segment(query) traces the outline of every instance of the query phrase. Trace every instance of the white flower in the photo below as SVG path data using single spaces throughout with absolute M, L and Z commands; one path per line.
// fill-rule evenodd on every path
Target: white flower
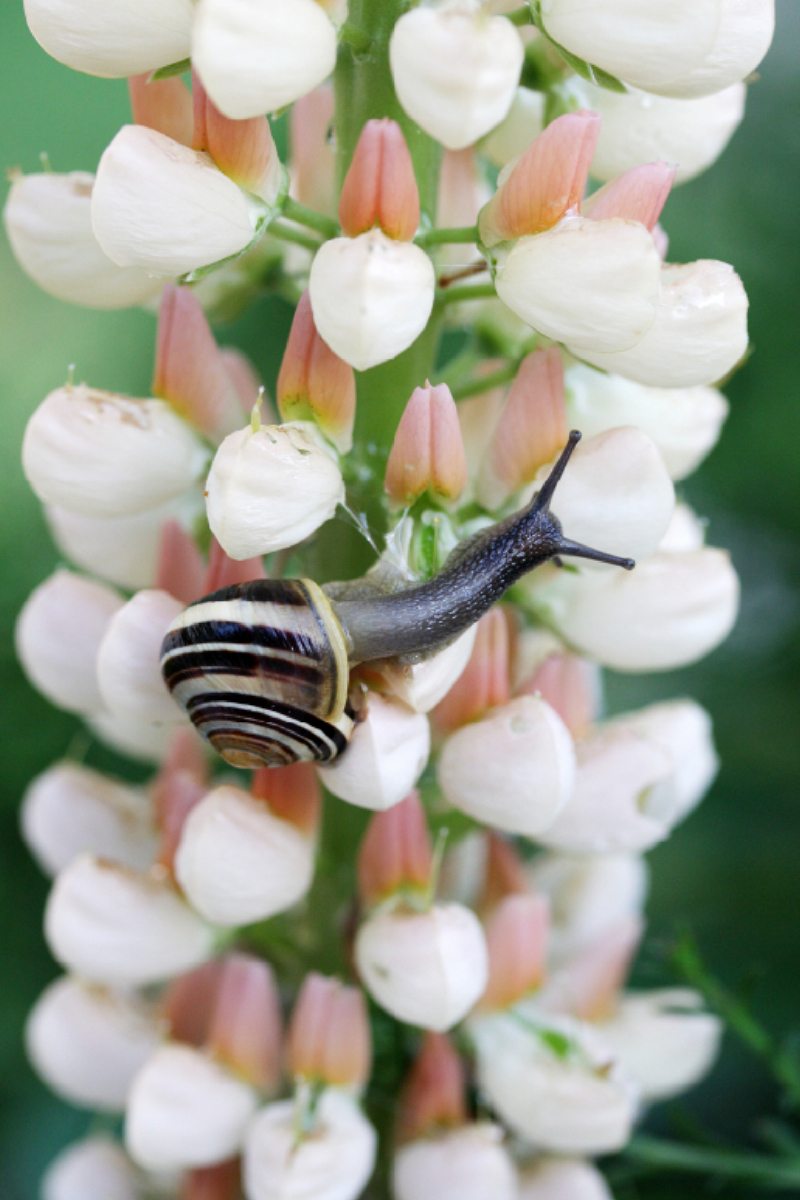
M 190 32 L 193 9 L 192 0 L 139 0 L 134 4 L 121 0 L 106 0 L 98 5 L 92 0 L 24 0 L 25 15 L 32 34 L 43 48 L 57 60 L 74 69 L 109 78 L 125 77 L 153 70 L 186 59 L 190 52 Z
M 578 571 L 553 573 L 545 584 L 534 584 L 529 594 L 551 624 L 576 648 L 607 666 L 624 671 L 668 670 L 697 660 L 718 645 L 729 634 L 737 615 L 739 592 L 738 579 L 726 552 L 718 549 L 705 548 L 683 553 L 658 553 L 643 561 L 631 572 Z
M 671 388 L 649 387 L 615 375 L 603 373 L 581 363 L 574 363 L 567 368 L 565 375 L 568 420 L 571 427 L 580 429 L 586 439 L 621 425 L 636 425 L 656 444 L 673 480 L 680 480 L 692 472 L 716 443 L 728 411 L 727 401 L 719 391 L 711 387 Z
M 248 1130 L 243 1153 L 244 1190 L 249 1200 L 285 1200 L 289 1197 L 307 1197 L 316 1200 L 357 1200 L 370 1176 L 376 1161 L 377 1138 L 374 1130 L 351 1097 L 332 1088 L 323 1091 L 315 1110 L 316 1125 L 311 1133 L 299 1136 L 295 1103 L 289 1100 L 269 1105 L 261 1110 L 252 1121 Z
M 83 384 L 57 389 L 46 398 L 29 419 L 23 442 L 22 457 L 25 476 L 39 499 L 91 517 L 123 517 L 153 509 L 187 491 L 201 477 L 208 460 L 208 450 L 197 434 L 165 402 L 155 399 L 136 399 L 94 389 Z
M 526 872 L 534 891 L 545 894 L 550 900 L 550 923 L 548 937 L 548 957 L 557 962 L 564 961 L 590 946 L 628 917 L 642 912 L 647 890 L 647 867 L 644 859 L 634 854 L 622 853 L 585 857 L 551 852 L 537 857 Z
M 395 1153 L 392 1178 L 393 1194 L 397 1200 L 478 1200 L 518 1200 L 518 1185 L 516 1168 L 509 1153 L 502 1144 L 502 1129 L 485 1121 L 450 1130 L 430 1138 L 421 1138 L 399 1148 Z
M 109 1138 L 98 1135 L 73 1143 L 60 1153 L 47 1169 L 41 1183 L 41 1200 L 107 1200 L 113 1196 L 115 1200 L 145 1200 L 146 1190 L 144 1179 L 119 1146 Z
M 643 163 L 660 160 L 676 164 L 675 182 L 680 183 L 695 177 L 710 166 L 721 154 L 744 115 L 746 88 L 742 82 L 711 95 L 690 101 L 656 96 L 636 90 L 620 93 L 582 83 L 580 87 L 587 106 L 601 114 L 602 124 L 591 167 L 592 176 L 604 183 Z
M 655 319 L 637 343 L 610 353 L 575 341 L 570 347 L 577 355 L 593 365 L 645 384 L 663 387 L 686 388 L 715 383 L 731 371 L 747 351 L 747 297 L 739 277 L 728 264 L 709 260 L 701 260 L 684 265 L 666 265 L 661 268 L 661 287 Z
M 418 7 L 400 16 L 394 27 L 389 46 L 391 71 L 398 98 L 405 111 L 427 133 L 449 149 L 461 149 L 475 142 L 506 117 L 516 90 L 524 58 L 524 47 L 516 29 L 502 16 L 489 16 L 474 0 L 460 0 L 435 7 Z
M 774 0 L 673 0 L 667 5 L 658 0 L 605 0 L 588 8 L 579 0 L 543 0 L 542 15 L 547 33 L 557 42 L 579 56 L 641 89 L 670 96 L 704 96 L 745 78 L 759 63 L 770 43 L 774 19 Z
M 611 351 L 631 353 L 647 332 L 656 318 L 661 287 L 661 260 L 652 237 L 644 225 L 619 218 L 596 220 L 569 214 L 554 227 L 536 235 L 521 237 L 501 261 L 496 276 L 497 295 L 509 308 L 540 333 L 566 344 L 581 358 L 589 353 L 609 355 Z
M 289 822 L 274 816 L 266 805 L 235 786 L 224 785 L 211 791 L 195 806 L 184 824 L 175 860 L 176 877 L 190 902 L 205 918 L 223 926 L 237 926 L 268 918 L 293 906 L 307 891 L 312 881 L 314 865 L 314 840 Z
M 125 1142 L 131 1157 L 140 1165 L 151 1170 L 179 1169 L 204 1166 L 223 1161 L 237 1154 L 248 1122 L 257 1108 L 258 1095 L 255 1089 L 201 1051 L 187 1045 L 167 1044 L 156 1050 L 135 1077 L 129 1093 L 125 1129 Z
M 163 281 L 151 277 L 139 267 L 118 267 L 101 249 L 94 234 L 91 221 L 91 199 L 94 177 L 84 171 L 61 175 L 52 172 L 15 177 L 4 210 L 4 223 L 14 255 L 26 274 L 48 293 L 68 302 L 104 309 L 115 309 L 143 303 L 159 294 Z
M 93 713 L 103 709 L 103 701 L 96 680 L 96 660 L 100 643 L 111 619 L 124 604 L 124 600 L 114 589 L 61 568 L 37 587 L 27 600 L 18 617 L 15 633 L 16 651 L 24 670 L 34 686 L 54 704 L 70 712 Z
M 493 164 L 500 168 L 523 153 L 544 128 L 544 94 L 521 86 L 517 91 L 507 116 L 481 143 L 480 149 Z
M 632 423 L 582 440 L 574 453 L 554 500 L 553 510 L 570 538 L 587 545 L 601 547 L 603 551 L 640 560 L 655 552 L 669 524 L 675 502 L 674 490 L 662 458 L 654 442 L 636 425 Z M 547 464 L 537 475 L 536 484 L 541 487 L 553 464 Z M 586 569 L 610 570 L 606 566 L 591 568 Z
M 318 774 L 325 787 L 337 797 L 357 806 L 380 811 L 391 807 L 406 797 L 423 771 L 430 752 L 430 730 L 426 715 L 414 711 L 401 702 L 370 691 L 365 718 L 356 724 L 346 751 L 329 766 L 318 768 Z
M 590 1162 L 559 1158 L 542 1158 L 521 1173 L 519 1200 L 614 1200 L 603 1176 Z
M 416 712 L 427 713 L 443 698 L 463 672 L 471 655 L 477 631 L 476 623 L 443 650 L 428 658 L 414 664 L 404 664 L 396 660 L 383 667 L 381 672 L 395 695 Z
M 198 0 L 192 39 L 192 60 L 211 99 L 226 116 L 236 119 L 255 117 L 287 106 L 322 83 L 335 67 L 337 45 L 336 32 L 322 5 L 311 0 Z
M 42 868 L 49 875 L 55 875 L 81 853 L 88 851 L 134 869 L 144 869 L 154 861 L 159 835 L 155 827 L 150 800 L 142 790 L 111 778 L 78 764 L 63 760 L 32 780 L 24 796 L 20 816 L 23 837 Z
M 133 721 L 129 718 L 103 711 L 94 714 L 86 719 L 86 723 L 97 737 L 118 752 L 128 757 L 150 763 L 161 763 L 167 754 L 175 727 L 166 724 L 154 725 L 149 722 Z
M 255 432 L 248 426 L 228 435 L 219 447 L 212 464 L 207 483 L 207 514 L 211 530 L 230 557 L 239 560 L 262 555 L 300 542 L 333 516 L 337 506 L 345 497 L 344 483 L 334 455 L 322 447 L 312 425 L 299 422 L 275 426 L 263 426 Z
M 482 720 L 464 726 L 446 740 L 438 765 L 438 782 L 448 803 L 478 820 L 496 828 L 528 836 L 538 836 L 550 826 L 569 799 L 574 782 L 575 762 L 572 740 L 561 718 L 548 704 L 538 697 L 522 696 L 491 712 Z
M 482 928 L 474 913 L 460 904 L 433 905 L 427 912 L 378 911 L 361 925 L 355 941 L 355 959 L 362 982 L 376 1001 L 400 1021 L 436 1031 L 447 1030 L 461 1020 L 478 1000 L 485 989 L 488 975 L 487 949 Z
M 476 1019 L 469 1025 L 477 1053 L 477 1086 L 512 1131 L 541 1150 L 562 1154 L 601 1154 L 621 1149 L 628 1140 L 636 1113 L 636 1093 L 631 1082 L 619 1069 L 608 1050 L 586 1025 L 568 1018 L 556 1018 L 520 1009 L 519 1016 L 509 1013 Z
M 185 723 L 186 718 L 172 699 L 162 679 L 159 663 L 161 646 L 168 628 L 186 606 L 165 591 L 146 590 L 139 592 L 116 613 L 107 627 L 97 655 L 97 675 L 100 691 L 110 712 L 120 718 L 143 723 L 174 725 Z
M 334 352 L 360 372 L 394 358 L 414 342 L 426 325 L 432 309 L 435 291 L 435 274 L 430 258 L 422 249 L 409 242 L 394 241 L 376 228 L 353 238 L 335 238 L 323 243 L 314 258 L 309 279 L 309 289 L 314 319 L 321 336 Z
M 146 126 L 124 125 L 108 146 L 99 162 L 92 200 L 92 221 L 95 235 L 106 255 L 121 266 L 138 266 L 156 276 L 176 277 L 241 253 L 251 244 L 269 207 L 239 187 L 217 168 L 208 154 L 193 150 Z
M 171 977 L 202 963 L 213 954 L 216 931 L 194 913 L 165 879 L 135 873 L 86 854 L 77 858 L 58 875 L 49 896 L 45 913 L 45 935 L 54 957 L 77 974 L 91 980 L 112 985 L 142 985 Z
M 132 1078 L 158 1045 L 160 1034 L 153 1014 L 134 998 L 85 984 L 73 978 L 61 977 L 49 986 L 37 1001 L 27 1020 L 25 1034 L 27 1052 L 37 1072 L 59 1096 L 78 1106 L 113 1112 L 124 1112 Z
M 608 1020 L 597 1024 L 599 1034 L 640 1087 L 643 1101 L 652 1102 L 678 1095 L 699 1081 L 709 1070 L 717 1054 L 722 1033 L 722 1024 L 719 1018 L 702 1010 L 702 999 L 699 994 L 687 989 L 674 988 L 648 992 L 624 994 L 620 999 L 616 1013 Z

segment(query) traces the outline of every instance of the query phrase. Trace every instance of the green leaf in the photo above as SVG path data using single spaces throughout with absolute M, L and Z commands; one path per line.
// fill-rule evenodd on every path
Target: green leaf
M 148 80 L 150 82 L 166 79 L 183 74 L 191 70 L 191 59 L 187 58 L 159 68 L 151 73 Z

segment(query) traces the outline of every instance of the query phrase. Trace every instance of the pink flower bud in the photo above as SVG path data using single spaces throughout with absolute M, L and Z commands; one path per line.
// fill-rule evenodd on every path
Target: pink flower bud
M 228 556 L 216 538 L 212 536 L 206 576 L 201 591 L 191 598 L 196 599 L 219 589 L 259 579 L 265 579 L 266 575 L 261 557 L 237 560 Z
M 585 736 L 598 716 L 600 699 L 598 673 L 595 665 L 573 654 L 551 654 L 518 690 L 521 694 L 540 695 L 560 716 L 574 738 Z
M 168 983 L 161 996 L 160 1012 L 171 1040 L 199 1047 L 206 1045 L 223 969 L 223 959 L 219 958 L 207 962 L 175 978 Z
M 364 995 L 359 989 L 347 986 L 312 971 L 305 977 L 293 1011 L 289 1032 L 288 1065 L 294 1078 L 326 1086 L 361 1089 L 365 1086 L 370 1072 L 371 1049 L 370 1030 Z
M 334 111 L 333 88 L 325 84 L 297 99 L 291 108 L 289 118 L 291 154 L 290 159 L 291 193 L 299 202 L 327 215 L 335 214 L 335 159 L 330 140 L 331 127 Z
M 94 176 L 82 171 L 64 175 L 48 172 L 43 174 L 15 175 L 3 213 L 4 224 L 14 256 L 27 275 L 46 292 L 68 302 L 95 308 L 115 309 L 144 303 L 157 296 L 163 283 L 138 267 L 120 267 L 107 256 L 98 243 L 91 223 L 91 204 Z
M 523 46 L 517 32 L 503 16 L 488 16 L 478 5 L 465 0 L 458 4 L 416 8 L 403 14 L 395 24 L 389 48 L 392 77 L 399 101 L 404 109 L 421 128 L 449 149 L 461 149 L 477 141 L 505 116 L 512 102 L 523 61 Z
M 180 1200 L 238 1200 L 241 1194 L 240 1161 L 237 1155 L 237 1158 L 208 1167 L 194 1169 L 187 1172 L 183 1179 L 180 1194 Z
M 273 205 L 284 183 L 284 174 L 267 118 L 263 115 L 244 120 L 233 120 L 222 113 L 210 99 L 196 71 L 193 75 L 194 131 L 192 146 L 194 150 L 207 152 L 220 170 L 242 188 L 257 196 L 269 205 Z
M 158 865 L 175 876 L 174 861 L 185 823 L 189 814 L 209 790 L 207 782 L 186 768 L 172 767 L 163 769 L 153 788 L 153 798 L 158 810 L 162 836 L 159 848 Z
M 654 162 L 635 167 L 609 182 L 585 201 L 582 207 L 582 214 L 595 220 L 621 218 L 643 224 L 652 232 L 660 216 L 675 177 L 675 169 L 664 162 Z
M 617 924 L 554 971 L 538 999 L 542 1007 L 551 1011 L 568 1012 L 586 1021 L 597 1021 L 607 1017 L 614 1012 L 618 996 L 629 971 L 644 930 L 644 921 L 640 916 L 629 914 Z
M 274 1093 L 279 1084 L 282 1023 L 278 990 L 271 967 L 262 960 L 243 954 L 231 954 L 222 961 L 216 984 L 216 994 L 206 1044 L 216 1059 L 263 1092 Z
M 55 875 L 81 853 L 88 851 L 134 869 L 144 869 L 153 863 L 157 847 L 157 836 L 150 803 L 145 793 L 140 789 L 65 760 L 56 764 L 32 781 L 24 795 L 20 816 L 24 840 L 41 867 L 49 876 Z
M 287 1196 L 313 1196 L 315 1200 L 358 1200 L 374 1168 L 377 1149 L 377 1135 L 352 1098 L 341 1090 L 328 1088 L 324 1090 L 315 1109 L 315 1124 L 310 1132 L 298 1131 L 296 1104 L 290 1100 L 268 1105 L 260 1111 L 250 1125 L 246 1137 L 243 1154 L 244 1189 L 249 1200 L 280 1200 Z
M 151 1171 L 177 1170 L 221 1162 L 230 1158 L 239 1150 L 246 1127 L 258 1107 L 258 1094 L 253 1088 L 196 1048 L 178 1044 L 166 1044 L 157 1049 L 134 1079 L 128 1099 L 125 1129 L 125 1143 L 130 1155 L 141 1166 Z
M 415 785 L 425 766 L 430 752 L 430 732 L 427 718 L 398 701 L 370 691 L 364 717 L 355 727 L 346 753 L 329 766 L 318 768 L 319 777 L 327 789 L 340 798 L 358 806 L 379 811 L 390 808 L 401 801 Z
M 445 383 L 434 387 L 427 383 L 425 387 L 415 389 L 405 409 L 394 438 L 386 468 L 385 491 L 396 505 L 409 505 L 428 489 L 442 500 L 455 501 L 466 486 L 467 471 L 456 406 L 449 388 Z
M 247 415 L 233 380 L 198 301 L 189 289 L 169 285 L 164 288 L 159 315 L 155 370 L 152 388 L 153 394 L 167 401 L 186 419 L 215 441 L 241 426 Z
M 575 761 L 572 740 L 560 717 L 543 700 L 523 695 L 492 711 L 482 720 L 459 729 L 446 740 L 438 765 L 438 781 L 448 802 L 474 818 L 496 828 L 530 837 L 541 837 L 553 823 L 570 798 L 574 784 Z
M 433 866 L 432 848 L 425 814 L 418 793 L 413 791 L 402 802 L 383 812 L 377 814 L 371 819 L 359 851 L 358 866 L 359 893 L 365 905 L 373 906 L 395 893 L 415 893 L 425 894 L 430 885 Z
M 445 1031 L 463 1019 L 480 997 L 486 986 L 488 965 L 484 934 L 475 913 L 459 904 L 434 904 L 427 912 L 378 911 L 360 926 L 355 944 L 355 960 L 361 980 L 376 1002 L 402 1022 L 437 1031 Z
M 277 402 L 283 420 L 314 420 L 340 453 L 346 453 L 352 448 L 352 432 L 355 415 L 356 391 L 353 369 L 334 353 L 318 334 L 312 311 L 308 290 L 302 294 L 296 308 L 277 383 Z
M 98 1135 L 75 1142 L 66 1147 L 51 1163 L 44 1174 L 41 1185 L 42 1200 L 100 1200 L 104 1197 L 113 1196 L 119 1200 L 145 1200 L 146 1186 L 141 1174 L 121 1148 L 106 1135 Z
M 162 528 L 159 550 L 156 580 L 158 589 L 169 594 L 187 605 L 204 594 L 203 581 L 207 570 L 194 538 L 175 521 L 167 521 Z
M 448 733 L 484 715 L 487 711 L 506 704 L 510 697 L 510 650 L 511 634 L 508 615 L 502 607 L 496 606 L 477 621 L 477 631 L 471 656 L 460 677 L 434 710 L 433 719 L 437 731 Z
M 430 258 L 421 248 L 411 243 L 391 240 L 378 228 L 353 238 L 335 238 L 325 242 L 315 254 L 309 279 L 309 289 L 315 322 L 320 335 L 337 354 L 356 369 L 362 371 L 393 358 L 411 345 L 425 328 L 433 306 L 435 291 L 435 274 Z
M 58 875 L 50 894 L 45 914 L 45 934 L 54 957 L 76 973 L 88 979 L 119 986 L 153 983 L 184 971 L 210 957 L 217 933 L 190 909 L 166 880 L 153 875 L 143 875 L 83 854 Z
M 463 1061 L 446 1035 L 427 1030 L 422 1039 L 420 1049 L 404 1083 L 399 1108 L 397 1137 L 401 1144 L 443 1128 L 462 1126 L 468 1121 L 465 1097 L 466 1073 Z
M 322 83 L 335 67 L 337 45 L 336 32 L 322 5 L 310 0 L 201 0 L 196 9 L 192 39 L 193 62 L 209 94 L 223 113 L 233 119 L 253 118 L 283 108 Z
M 395 121 L 374 119 L 367 122 L 361 132 L 342 187 L 339 206 L 339 217 L 343 233 L 350 238 L 378 226 L 388 237 L 409 242 L 416 232 L 420 218 L 419 196 L 412 160 L 400 126 Z
M 493 831 L 486 834 L 486 846 L 483 885 L 477 907 L 479 912 L 491 914 L 502 901 L 514 895 L 528 895 L 530 889 L 522 861 L 510 840 Z
M 565 404 L 563 363 L 559 349 L 553 348 L 531 352 L 522 362 L 494 429 L 478 482 L 478 498 L 488 509 L 500 508 L 516 490 L 534 479 L 539 468 L 550 463 L 566 444 L 568 433 Z
M 278 771 L 265 767 L 254 772 L 251 792 L 255 798 L 265 802 L 273 815 L 290 823 L 304 833 L 310 835 L 316 832 L 320 820 L 322 801 L 321 789 L 312 764 L 299 762 Z
M 250 413 L 260 400 L 261 406 L 260 413 L 265 424 L 273 423 L 275 416 L 270 400 L 265 397 L 265 392 L 256 368 L 246 354 L 235 347 L 221 347 L 221 354 L 245 412 Z
M 129 77 L 128 84 L 133 123 L 154 129 L 187 147 L 192 145 L 194 125 L 192 94 L 179 76 L 159 80 L 150 78 L 149 72 Z
M 15 630 L 16 651 L 25 672 L 33 685 L 52 703 L 71 712 L 94 713 L 103 709 L 104 703 L 96 678 L 96 664 L 99 647 L 113 617 L 124 605 L 124 600 L 115 590 L 104 585 L 61 568 L 40 584 L 28 598 L 18 617 Z
M 27 1053 L 40 1077 L 61 1097 L 80 1107 L 118 1113 L 124 1112 L 129 1088 L 134 1075 L 158 1046 L 160 1034 L 154 1015 L 143 1003 L 132 997 L 91 986 L 63 975 L 49 986 L 38 999 L 27 1020 L 25 1034 Z
M 600 129 L 600 119 L 596 113 L 583 110 L 558 117 L 534 140 L 513 168 L 500 179 L 497 191 L 481 214 L 479 225 L 482 241 L 488 246 L 525 235 L 536 234 L 553 227 L 569 212 L 579 207 Z
M 479 1004 L 480 1011 L 490 1011 L 509 1007 L 540 986 L 544 977 L 550 906 L 547 898 L 537 895 L 510 895 L 500 902 L 492 914 L 486 932 L 489 961 L 489 973 L 488 984 Z

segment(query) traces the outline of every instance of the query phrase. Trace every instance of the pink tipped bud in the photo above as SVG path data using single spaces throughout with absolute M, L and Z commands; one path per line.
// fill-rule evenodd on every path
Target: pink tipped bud
M 426 1135 L 437 1129 L 457 1127 L 467 1122 L 465 1098 L 466 1077 L 463 1061 L 445 1034 L 428 1031 L 424 1035 L 418 1055 L 403 1085 L 397 1134 L 398 1142 L 408 1142 Z
M 606 1018 L 614 1011 L 618 995 L 628 975 L 631 963 L 642 936 L 644 925 L 641 917 L 632 914 L 581 951 L 554 974 L 542 998 L 546 1006 L 569 1012 L 585 1020 L 595 1021 Z
M 237 560 L 230 558 L 216 539 L 212 535 L 207 571 L 201 596 L 217 590 L 253 580 L 266 578 L 262 560 L 260 557 Z
M 372 818 L 360 848 L 358 863 L 359 891 L 365 904 L 372 905 L 392 894 L 402 891 L 424 891 L 429 887 L 433 862 L 431 844 L 426 818 L 418 793 L 414 791 L 399 803 Z
M 523 360 L 507 398 L 491 441 L 478 481 L 478 497 L 489 509 L 499 507 L 518 489 L 534 479 L 539 468 L 552 460 L 566 444 L 568 433 L 564 385 L 563 361 L 558 347 L 536 350 Z
M 160 80 L 150 80 L 150 75 L 146 73 L 129 77 L 128 82 L 131 109 L 134 123 L 152 128 L 189 148 L 193 143 L 193 105 L 192 94 L 179 76 Z
M 211 1019 L 213 1014 L 222 967 L 222 959 L 215 959 L 173 979 L 166 988 L 161 1001 L 160 1010 L 171 1040 L 185 1043 L 195 1047 L 201 1047 L 206 1043 Z
M 282 418 L 287 421 L 313 419 L 341 454 L 351 449 L 356 397 L 355 377 L 352 367 L 334 353 L 318 333 L 311 308 L 309 293 L 305 290 L 296 309 L 277 383 L 277 401 Z
M 212 1166 L 190 1170 L 184 1175 L 179 1196 L 181 1200 L 237 1200 L 241 1193 L 240 1172 L 240 1161 L 238 1157 Z
M 410 504 L 428 489 L 443 500 L 452 501 L 458 498 L 467 483 L 466 458 L 458 420 L 457 409 L 449 388 L 444 383 L 434 387 L 427 383 L 425 387 L 414 390 L 400 421 L 388 459 L 385 480 L 385 490 L 395 504 L 404 505 Z
M 185 604 L 189 604 L 203 594 L 203 585 L 206 569 L 202 556 L 193 538 L 177 521 L 169 520 L 162 526 L 154 587 L 168 593 Z
M 279 996 L 272 970 L 266 962 L 244 954 L 232 954 L 223 960 L 206 1044 L 216 1057 L 249 1082 L 261 1090 L 270 1093 L 276 1092 L 279 1083 L 282 1028 Z
M 560 716 L 575 739 L 585 736 L 598 717 L 599 703 L 597 667 L 587 660 L 573 654 L 560 653 L 549 656 L 518 690 L 519 694 L 540 695 Z
M 530 889 L 522 861 L 511 842 L 501 835 L 493 831 L 487 835 L 487 848 L 483 889 L 478 907 L 481 912 L 491 912 L 504 900 L 512 895 L 527 894 Z
M 263 424 L 277 423 L 271 403 L 265 396 L 261 380 L 254 366 L 246 354 L 234 347 L 222 347 L 221 353 L 230 377 L 245 412 L 251 412 L 254 406 L 260 403 L 260 415 Z
M 191 422 L 215 440 L 220 440 L 243 423 L 245 414 L 221 353 L 198 301 L 190 289 L 169 285 L 164 287 L 159 315 L 153 394 L 167 401 Z
M 329 1086 L 362 1087 L 368 1078 L 371 1059 L 371 1040 L 364 995 L 359 989 L 345 986 L 335 980 L 312 972 L 306 976 L 293 1011 L 289 1032 L 288 1066 L 295 1077 L 321 1082 Z
M 586 200 L 582 208 L 583 215 L 596 220 L 612 218 L 621 218 L 642 223 L 652 232 L 658 221 L 675 178 L 675 169 L 662 161 L 636 166 L 612 180 Z
M 299 202 L 331 216 L 335 211 L 335 157 L 330 139 L 330 134 L 334 110 L 333 88 L 326 84 L 299 98 L 292 106 L 289 117 L 290 127 L 292 194 Z
M 193 72 L 194 128 L 193 149 L 207 152 L 221 171 L 240 186 L 270 204 L 275 201 L 282 186 L 283 173 L 269 123 L 265 116 L 257 116 L 243 120 L 234 120 L 223 115 L 208 96 L 196 72 Z
M 541 985 L 545 972 L 546 953 L 549 922 L 549 903 L 545 896 L 528 894 L 509 896 L 499 904 L 490 921 L 486 933 L 489 958 L 489 982 L 479 1006 L 485 1010 L 500 1010 L 509 1007 Z
M 179 769 L 162 774 L 156 786 L 157 796 L 156 803 L 159 813 L 162 836 L 157 863 L 171 872 L 174 870 L 174 860 L 186 819 L 208 790 L 207 784 L 199 779 L 190 771 Z
M 541 232 L 555 226 L 567 212 L 579 207 L 600 130 L 601 119 L 597 113 L 584 110 L 558 117 L 537 137 L 501 182 L 494 196 L 483 210 L 479 222 L 481 240 L 488 246 L 507 240 Z
M 508 619 L 503 608 L 495 607 L 480 619 L 472 654 L 464 671 L 445 697 L 434 710 L 433 718 L 436 728 L 442 732 L 449 732 L 480 717 L 488 710 L 507 703 L 510 697 L 510 631 Z
M 400 126 L 395 121 L 374 119 L 367 122 L 361 133 L 342 188 L 339 207 L 339 218 L 344 233 L 352 238 L 378 225 L 388 237 L 409 242 L 416 232 L 420 218 L 419 195 L 411 157 Z
M 298 763 L 280 770 L 264 768 L 255 772 L 252 787 L 252 795 L 257 799 L 265 801 L 274 816 L 290 823 L 304 833 L 313 835 L 318 825 L 321 812 L 322 797 L 321 788 L 313 765 L 309 763 Z

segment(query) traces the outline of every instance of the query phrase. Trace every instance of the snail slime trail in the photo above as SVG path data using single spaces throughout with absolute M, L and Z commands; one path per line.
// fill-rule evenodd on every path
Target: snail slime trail
M 348 600 L 348 584 L 332 586 L 335 599 L 310 580 L 259 580 L 223 589 L 192 604 L 174 621 L 162 644 L 161 667 L 168 688 L 197 728 L 229 764 L 238 767 L 283 766 L 300 761 L 330 762 L 346 749 L 354 724 L 347 702 L 350 668 L 358 663 L 411 654 L 429 654 L 441 649 L 479 619 L 518 579 L 541 564 L 567 556 L 587 558 L 632 570 L 633 560 L 606 554 L 566 539 L 549 503 L 581 435 L 574 430 L 549 476 L 529 506 L 461 544 L 434 579 L 393 592 L 364 595 L 356 583 Z

